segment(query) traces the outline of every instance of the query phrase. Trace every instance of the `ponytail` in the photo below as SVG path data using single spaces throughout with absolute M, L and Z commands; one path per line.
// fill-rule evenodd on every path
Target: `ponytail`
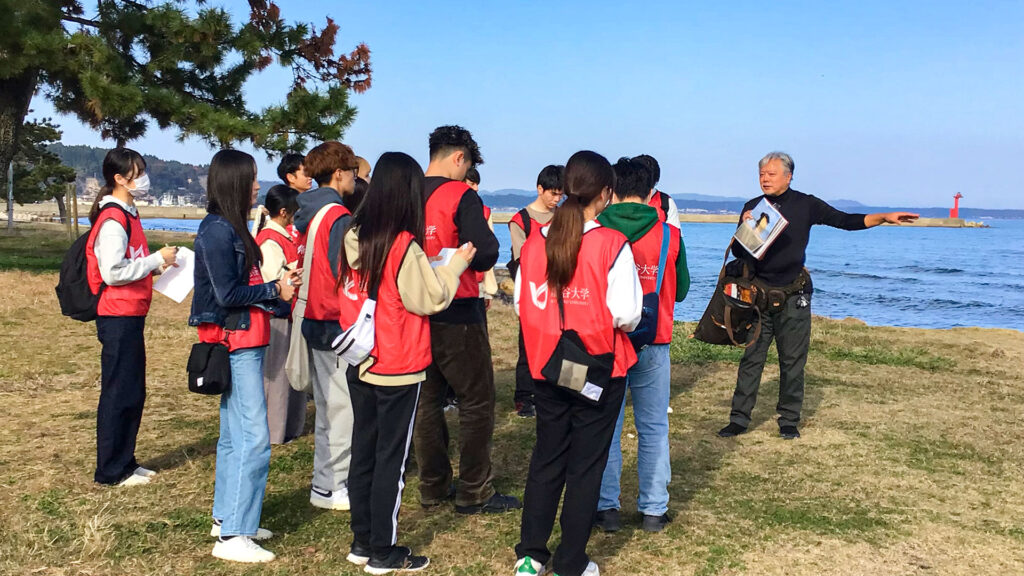
M 570 283 L 575 273 L 582 240 L 584 224 L 584 208 L 599 198 L 604 190 L 615 186 L 615 175 L 610 164 L 606 158 L 592 151 L 581 151 L 574 154 L 567 163 L 564 170 L 563 183 L 566 194 L 566 199 L 562 206 L 557 209 L 550 225 L 546 244 L 547 268 L 547 280 L 550 288 L 560 291 Z
M 114 148 L 107 153 L 102 164 L 102 173 L 106 182 L 97 195 L 89 212 L 89 219 L 91 224 L 95 224 L 100 212 L 100 205 L 103 198 L 113 193 L 116 186 L 115 176 L 119 175 L 130 180 L 140 176 L 146 169 L 146 163 L 142 155 L 132 149 L 124 148 Z

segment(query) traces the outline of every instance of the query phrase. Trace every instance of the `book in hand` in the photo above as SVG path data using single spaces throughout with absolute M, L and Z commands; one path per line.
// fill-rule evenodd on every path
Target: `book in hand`
M 789 223 L 774 206 L 763 197 L 760 202 L 751 210 L 753 218 L 741 222 L 733 237 L 750 253 L 760 261 L 772 244 L 786 227 Z

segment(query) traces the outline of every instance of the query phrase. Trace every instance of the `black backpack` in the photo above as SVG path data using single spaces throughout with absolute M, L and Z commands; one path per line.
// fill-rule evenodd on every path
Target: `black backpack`
M 90 234 L 94 231 L 99 231 L 94 225 L 90 230 L 81 235 L 71 246 L 65 254 L 60 268 L 58 284 L 55 289 L 62 314 L 83 322 L 87 322 L 97 319 L 97 306 L 101 295 L 106 285 L 102 283 L 97 294 L 93 294 L 88 281 L 88 267 L 86 255 L 86 248 Z M 126 218 L 130 218 L 129 213 L 122 207 L 116 204 L 109 204 L 101 210 L 116 209 L 122 211 Z M 131 227 L 127 226 L 126 231 L 130 244 L 131 232 Z
M 531 218 L 527 209 L 523 208 L 517 213 L 520 215 L 523 225 L 524 232 L 527 239 L 529 238 L 531 227 Z M 519 260 L 513 257 L 507 264 L 506 266 L 511 278 L 514 280 L 515 278 L 520 264 Z

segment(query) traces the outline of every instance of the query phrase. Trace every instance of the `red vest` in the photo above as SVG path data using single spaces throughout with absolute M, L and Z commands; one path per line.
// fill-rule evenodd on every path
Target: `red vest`
M 265 242 L 269 240 L 277 243 L 282 248 L 287 263 L 296 262 L 299 257 L 298 250 L 294 240 L 289 236 L 283 234 L 276 230 L 266 227 L 256 235 L 256 242 L 260 247 Z
M 475 274 L 478 286 L 484 283 L 486 272 L 476 272 Z M 483 208 L 483 212 L 485 220 L 489 220 L 491 215 L 491 210 L 488 206 L 484 205 Z M 478 291 L 478 295 L 480 294 Z
M 385 263 L 375 311 L 375 346 L 370 355 L 373 361 L 368 373 L 384 376 L 414 374 L 425 370 L 431 363 L 430 327 L 428 317 L 416 315 L 406 310 L 399 294 L 397 283 L 398 273 L 409 246 L 415 241 L 413 235 L 407 232 L 400 232 L 393 242 Z M 361 275 L 354 269 L 346 279 L 338 295 L 339 309 L 339 323 L 344 330 L 354 323 L 364 302 L 368 297 L 367 292 L 359 288 Z
M 627 239 L 619 232 L 605 227 L 598 227 L 584 233 L 575 272 L 570 284 L 562 290 L 565 313 L 564 329 L 573 329 L 578 333 L 588 352 L 597 355 L 614 352 L 615 358 L 612 378 L 624 377 L 630 367 L 636 363 L 637 357 L 625 332 L 614 327 L 612 318 L 606 304 L 607 276 L 620 252 L 627 247 Z M 550 359 L 561 335 L 557 295 L 548 290 L 546 271 L 547 262 L 545 250 L 546 238 L 542 233 L 529 237 L 523 247 L 520 268 L 521 281 L 519 307 L 525 350 L 533 379 L 542 380 L 541 370 Z
M 330 268 L 330 262 L 328 254 L 331 228 L 338 219 L 351 213 L 342 204 L 332 204 L 320 222 L 316 235 L 316 241 L 314 246 L 306 246 L 308 237 L 313 231 L 309 229 L 301 236 L 299 244 L 313 251 L 310 257 L 310 266 L 308 295 L 304 317 L 314 320 L 339 320 L 338 301 L 335 291 L 336 279 Z
M 98 293 L 103 282 L 100 273 L 94 245 L 100 228 L 108 220 L 115 220 L 127 231 L 130 226 L 129 243 L 124 257 L 131 260 L 148 257 L 150 253 L 146 237 L 139 218 L 126 216 L 125 212 L 116 208 L 106 208 L 101 210 L 99 217 L 92 227 L 86 246 L 87 272 L 90 289 L 94 294 Z M 104 289 L 97 306 L 97 315 L 102 316 L 144 316 L 148 313 L 152 298 L 153 275 L 149 274 L 145 277 L 125 285 L 117 286 L 108 286 Z
M 667 344 L 671 341 L 673 329 L 676 282 L 676 263 L 678 259 L 680 247 L 679 230 L 669 224 L 670 237 L 659 298 L 659 307 L 658 330 L 653 344 Z M 643 293 L 647 294 L 656 291 L 659 259 L 665 226 L 660 223 L 651 228 L 644 236 L 631 244 L 636 267 Z
M 198 335 L 200 342 L 209 343 L 225 342 L 230 352 L 242 349 L 263 347 L 269 345 L 270 335 L 270 313 L 258 307 L 253 306 L 249 308 L 250 318 L 250 327 L 246 330 L 238 330 L 226 331 L 221 327 L 212 323 L 202 323 L 197 328 Z M 264 284 L 259 268 L 255 266 L 250 270 L 249 286 Z
M 653 195 L 652 193 L 650 200 L 648 201 L 648 205 L 655 208 L 657 210 L 660 223 L 661 222 L 666 222 L 667 216 L 665 206 L 667 206 L 667 200 L 663 200 L 663 197 L 667 197 L 667 194 L 656 189 Z
M 443 248 L 458 248 L 458 229 L 454 220 L 459 204 L 464 194 L 471 189 L 464 183 L 457 181 L 449 181 L 438 187 L 426 201 L 425 214 L 426 233 L 424 251 L 428 257 L 437 256 Z M 454 298 L 480 298 L 479 284 L 476 271 L 467 269 L 462 275 Z

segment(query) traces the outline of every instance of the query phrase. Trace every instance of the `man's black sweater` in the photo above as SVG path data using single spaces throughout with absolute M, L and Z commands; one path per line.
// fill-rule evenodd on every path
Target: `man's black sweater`
M 753 209 L 763 198 L 769 201 L 789 222 L 759 262 L 736 241 L 732 246 L 733 255 L 749 263 L 759 277 L 769 284 L 775 286 L 785 286 L 797 279 L 804 265 L 811 226 L 821 224 L 849 231 L 865 229 L 864 214 L 849 214 L 836 209 L 817 197 L 789 189 L 777 196 L 764 195 L 749 200 L 743 207 L 743 213 Z M 811 293 L 812 288 L 809 284 L 804 291 Z
M 467 190 L 463 195 L 457 207 L 454 220 L 458 233 L 459 246 L 467 242 L 472 242 L 477 251 L 469 270 L 483 272 L 493 268 L 498 258 L 499 243 L 488 225 L 483 213 L 483 204 L 478 194 L 467 186 Z M 483 298 L 456 298 L 447 310 L 431 316 L 431 321 L 454 324 L 473 324 L 486 322 L 486 313 Z M 444 177 L 428 176 L 425 180 L 425 200 L 439 187 L 450 180 Z

